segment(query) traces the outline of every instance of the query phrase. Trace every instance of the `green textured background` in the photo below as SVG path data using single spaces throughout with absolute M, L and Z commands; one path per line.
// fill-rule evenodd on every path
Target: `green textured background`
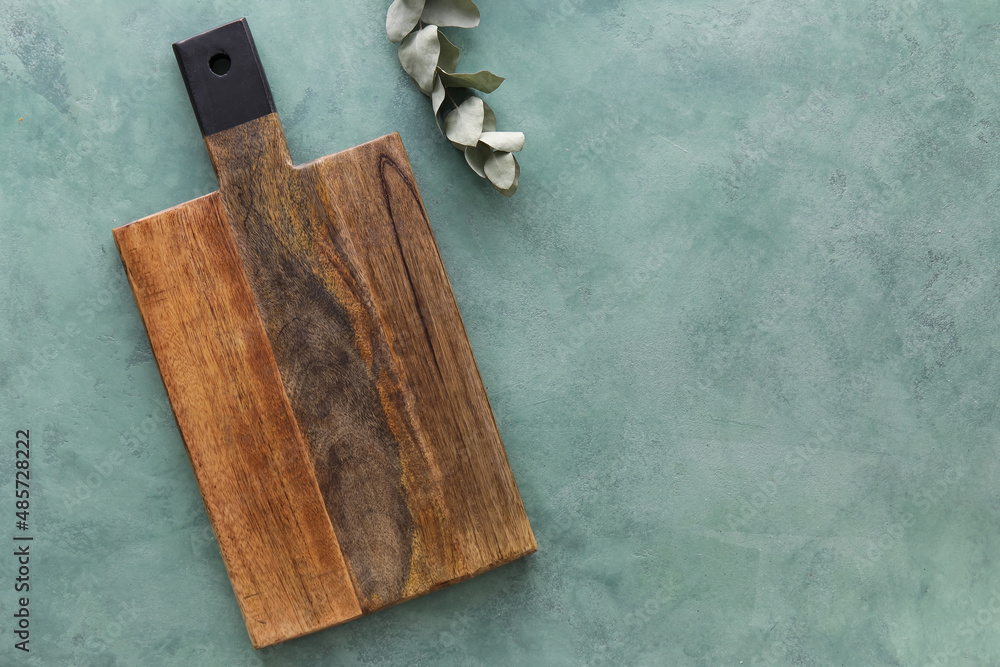
M 15 428 L 31 428 L 33 448 L 32 652 L 27 657 L 12 648 L 13 558 L 0 546 L 0 664 L 63 665 L 1000 665 L 1000 528 L 997 328 L 1000 323 L 1000 244 L 996 208 L 1000 184 L 1000 9 L 995 2 L 902 2 L 562 0 L 542 3 L 482 0 L 483 24 L 473 31 L 450 30 L 467 69 L 489 68 L 509 78 L 489 99 L 502 128 L 526 132 L 520 191 L 508 201 L 472 174 L 434 127 L 427 102 L 405 75 L 383 31 L 385 2 L 187 0 L 83 2 L 0 0 L 0 446 L 0 536 L 13 534 L 12 452 Z M 355 622 L 260 652 L 251 648 L 110 234 L 112 228 L 213 190 L 216 184 L 169 44 L 245 14 L 251 24 L 295 160 L 301 163 L 398 129 L 410 155 L 539 545 L 538 554 L 468 582 Z

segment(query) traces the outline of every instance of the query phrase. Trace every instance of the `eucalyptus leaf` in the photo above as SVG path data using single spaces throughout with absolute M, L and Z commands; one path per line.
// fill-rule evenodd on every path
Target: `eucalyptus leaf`
M 483 127 L 484 113 L 484 104 L 480 98 L 474 96 L 467 99 L 445 117 L 445 134 L 452 143 L 462 146 L 476 146 Z
M 525 138 L 523 132 L 504 132 L 486 131 L 481 134 L 479 140 L 496 151 L 517 152 L 523 148 Z
M 510 197 L 516 192 L 519 180 L 519 173 L 520 169 L 515 157 L 514 162 L 515 172 L 513 182 L 508 188 L 504 189 L 500 188 L 491 182 L 492 186 L 505 196 Z
M 441 75 L 443 84 L 447 87 L 464 87 L 473 88 L 481 91 L 485 93 L 490 93 L 497 89 L 505 79 L 485 70 L 474 73 L 446 73 Z
M 429 25 L 418 31 L 408 34 L 403 40 L 399 48 L 399 59 L 404 69 L 414 80 L 425 95 L 430 95 L 433 87 L 436 69 L 440 54 L 440 44 L 436 25 Z
M 483 132 L 492 132 L 496 130 L 497 124 L 495 114 L 488 104 L 484 100 L 484 113 Z
M 508 152 L 492 152 L 485 161 L 484 170 L 486 176 L 495 187 L 501 191 L 507 190 L 514 184 L 517 173 L 517 163 L 512 154 Z
M 480 22 L 480 13 L 478 8 L 472 0 L 426 0 L 421 17 L 424 22 L 441 26 L 448 26 L 466 28 L 472 28 L 478 26 Z
M 445 98 L 446 94 L 445 88 L 438 77 L 435 77 L 431 95 L 431 99 L 434 116 L 439 131 L 443 132 L 439 116 L 439 110 Z
M 386 18 L 386 31 L 389 38 L 393 43 L 398 43 L 415 28 L 425 7 L 425 0 L 394 0 L 388 10 Z
M 491 149 L 480 141 L 476 146 L 470 146 L 465 148 L 464 152 L 466 160 L 470 167 L 482 178 L 486 177 L 484 166 L 486 161 L 492 153 Z
M 441 113 L 446 99 L 456 104 L 448 88 L 468 88 L 491 94 L 505 79 L 485 70 L 472 73 L 456 73 L 461 52 L 437 27 L 444 26 L 471 28 L 480 24 L 480 11 L 473 0 L 392 0 L 386 16 L 386 32 L 392 42 L 400 44 L 398 52 L 401 65 L 423 93 L 429 96 L 436 124 L 455 148 L 462 151 L 468 165 L 480 177 L 489 180 L 492 187 L 505 196 L 512 196 L 518 188 L 520 167 L 513 153 L 522 150 L 525 138 L 522 132 L 497 132 L 497 116 L 486 102 L 469 91 L 458 91 L 457 98 L 463 102 L 446 114 Z
M 437 65 L 440 69 L 446 72 L 453 72 L 457 67 L 460 55 L 459 49 L 453 44 L 448 39 L 440 30 L 438 34 L 440 45 L 440 53 Z

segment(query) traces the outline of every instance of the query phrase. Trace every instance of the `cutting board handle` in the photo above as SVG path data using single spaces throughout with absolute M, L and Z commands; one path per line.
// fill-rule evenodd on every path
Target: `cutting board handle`
M 288 206 L 288 187 L 275 188 L 275 182 L 283 179 L 282 173 L 295 179 L 295 171 L 266 77 L 245 17 L 173 44 L 173 48 L 215 171 L 218 178 L 224 202 L 231 213 L 246 209 L 259 218 L 262 209 L 271 206 Z M 265 223 L 273 225 L 278 221 L 268 219 Z
M 246 20 L 244 18 L 172 44 L 202 134 L 206 137 L 275 112 L 275 107 L 262 65 Z

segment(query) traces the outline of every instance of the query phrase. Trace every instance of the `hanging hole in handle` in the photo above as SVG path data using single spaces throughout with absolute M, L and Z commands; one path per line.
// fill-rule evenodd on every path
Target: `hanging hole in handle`
M 220 77 L 225 75 L 230 70 L 231 64 L 231 59 L 226 53 L 220 52 L 212 56 L 209 60 L 209 67 L 213 73 Z

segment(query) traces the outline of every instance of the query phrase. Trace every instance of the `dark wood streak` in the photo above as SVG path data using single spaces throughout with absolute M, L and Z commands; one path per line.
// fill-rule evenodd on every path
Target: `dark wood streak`
M 406 187 L 414 201 L 418 203 L 424 221 L 429 224 L 419 196 L 413 183 L 395 161 L 384 152 L 378 155 L 379 178 L 388 219 L 392 227 L 394 240 L 406 274 L 408 284 L 414 300 L 428 346 L 431 351 L 435 366 L 439 376 L 443 379 L 443 376 L 435 347 L 431 339 L 425 315 L 426 305 L 421 303 L 420 297 L 413 288 L 414 280 L 401 243 L 399 229 L 393 209 L 393 204 L 385 171 L 387 165 L 391 166 Z
M 324 280 L 323 266 L 304 239 L 313 237 L 317 230 L 337 229 L 328 211 L 315 200 L 307 172 L 293 168 L 282 138 L 257 120 L 244 125 L 260 124 L 252 133 L 243 125 L 206 138 L 218 172 L 223 202 L 293 410 L 310 448 L 318 483 L 364 609 L 399 598 L 409 575 L 414 525 L 402 483 L 401 457 L 377 388 L 377 372 L 364 361 L 356 342 L 357 327 L 343 302 L 345 296 L 364 303 L 356 276 L 342 252 L 340 234 L 330 234 L 331 256 L 353 295 L 335 295 Z

